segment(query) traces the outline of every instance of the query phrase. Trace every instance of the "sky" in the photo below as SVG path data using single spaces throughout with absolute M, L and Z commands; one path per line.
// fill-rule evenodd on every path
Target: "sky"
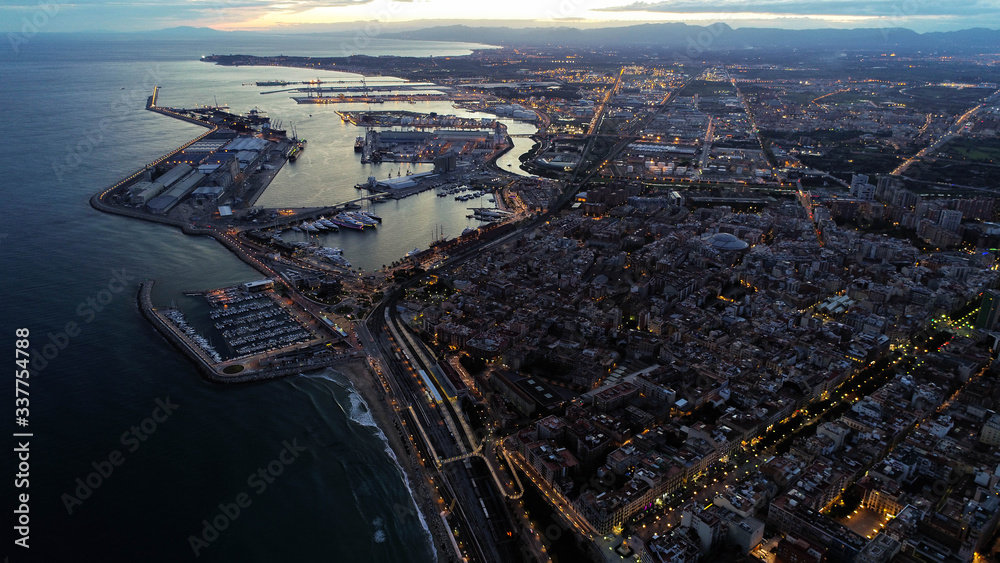
M 384 24 L 426 21 L 490 25 L 490 21 L 501 20 L 503 25 L 568 25 L 582 27 L 663 21 L 680 21 L 701 25 L 722 21 L 734 27 L 818 28 L 903 27 L 923 32 L 1000 26 L 1000 0 L 661 0 L 491 0 L 210 0 L 3 0 L 0 10 L 0 30 L 25 33 L 35 31 L 140 31 L 178 26 L 210 27 L 221 30 L 325 31 L 352 22 L 376 20 Z

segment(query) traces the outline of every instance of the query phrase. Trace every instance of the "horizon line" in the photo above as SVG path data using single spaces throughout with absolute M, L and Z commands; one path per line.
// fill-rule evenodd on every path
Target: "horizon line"
M 907 31 L 920 35 L 947 33 L 958 33 L 977 30 L 1000 31 L 1000 27 L 978 26 L 946 31 L 917 31 L 907 27 L 897 26 L 819 27 L 811 28 L 765 27 L 753 25 L 741 26 L 719 21 L 704 24 L 679 21 L 638 22 L 625 20 L 598 22 L 582 27 L 571 22 L 550 22 L 546 20 L 523 20 L 527 25 L 520 27 L 513 27 L 507 24 L 487 25 L 490 20 L 478 20 L 474 19 L 436 23 L 432 20 L 415 19 L 393 22 L 392 25 L 418 24 L 426 21 L 428 25 L 408 31 L 414 31 L 439 27 L 466 27 L 512 29 L 526 29 L 534 27 L 563 28 L 578 29 L 582 31 L 604 29 L 616 27 L 633 27 L 663 25 L 679 25 L 704 28 L 722 25 L 734 30 L 741 29 L 759 29 L 789 31 L 819 31 L 898 30 Z M 360 19 L 350 21 L 322 24 L 300 24 L 277 26 L 269 28 L 228 29 L 219 29 L 208 26 L 197 26 L 183 25 L 144 30 L 85 30 L 53 31 L 37 30 L 38 35 L 139 34 L 185 30 L 214 32 L 222 34 L 261 33 L 331 34 L 349 30 L 310 30 L 309 27 L 318 25 L 343 26 L 359 23 L 369 23 L 378 19 Z M 6 30 L 0 29 L 0 33 L 18 33 L 18 30 Z M 426 39 L 417 39 L 421 41 L 434 41 Z M 462 22 L 476 23 L 471 25 Z

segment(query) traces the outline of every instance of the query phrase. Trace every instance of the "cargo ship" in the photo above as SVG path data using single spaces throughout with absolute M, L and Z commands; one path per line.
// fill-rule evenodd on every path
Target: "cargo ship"
M 296 161 L 298 157 L 304 149 L 306 145 L 306 140 L 302 139 L 297 141 L 291 148 L 288 153 L 288 160 L 292 162 Z
M 354 147 L 354 151 L 359 153 L 363 151 L 364 145 L 365 140 L 363 136 L 358 136 L 355 141 Z
M 255 85 L 259 87 L 266 86 L 285 86 L 291 83 L 283 80 L 273 80 L 271 81 L 257 81 Z

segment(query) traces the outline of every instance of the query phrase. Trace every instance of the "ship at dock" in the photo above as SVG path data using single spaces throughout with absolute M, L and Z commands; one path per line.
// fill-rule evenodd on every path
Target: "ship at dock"
M 362 136 L 358 136 L 355 141 L 354 146 L 354 152 L 358 153 L 363 152 L 365 142 L 365 138 Z
M 346 212 L 342 214 L 362 224 L 362 227 L 377 226 L 379 222 L 369 215 L 363 212 L 357 211 L 359 212 Z
M 288 153 L 288 161 L 295 162 L 305 148 L 307 143 L 306 139 L 299 139 L 293 124 L 292 131 L 292 137 L 290 140 L 292 145 Z
M 345 213 L 341 213 L 331 219 L 332 222 L 340 227 L 343 227 L 362 231 L 365 225 L 361 222 Z
M 299 140 L 293 139 L 294 143 L 291 147 L 288 152 L 288 161 L 295 162 L 305 148 L 307 141 L 304 139 Z

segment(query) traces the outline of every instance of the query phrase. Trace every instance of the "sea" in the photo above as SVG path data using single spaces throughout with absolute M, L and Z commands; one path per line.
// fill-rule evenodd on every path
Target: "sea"
M 251 385 L 221 386 L 204 382 L 190 363 L 166 343 L 138 313 L 135 296 L 139 281 L 156 279 L 155 305 L 191 305 L 183 292 L 225 287 L 261 277 L 209 237 L 188 237 L 175 228 L 97 212 L 88 205 L 89 197 L 205 130 L 143 109 L 154 85 L 160 86 L 160 106 L 226 105 L 239 114 L 256 107 L 309 141 L 299 161 L 287 164 L 257 204 L 276 207 L 327 205 L 358 197 L 357 182 L 407 173 L 405 164 L 360 165 L 352 147 L 359 130 L 341 120 L 335 110 L 367 107 L 298 105 L 288 93 L 262 94 L 256 80 L 356 80 L 357 75 L 275 67 L 221 67 L 199 60 L 212 53 L 339 55 L 346 53 L 452 56 L 469 53 L 477 45 L 346 37 L 279 36 L 176 40 L 157 36 L 89 36 L 38 33 L 12 49 L 0 46 L 0 187 L 0 270 L 3 282 L 0 340 L 16 363 L 18 346 L 26 346 L 31 358 L 30 378 L 18 385 L 10 375 L 0 380 L 9 415 L 5 468 L 9 494 L 5 500 L 6 528 L 14 533 L 0 552 L 6 561 L 59 561 L 424 562 L 436 560 L 425 523 L 414 507 L 409 486 L 384 438 L 361 398 L 342 374 L 329 370 Z M 453 237 L 480 223 L 467 217 L 469 204 L 431 192 L 372 207 L 385 221 L 375 232 L 323 235 L 359 269 L 375 270 L 442 236 Z M 440 102 L 381 104 L 384 109 L 476 115 Z M 532 141 L 522 137 L 500 163 L 512 170 Z M 509 121 L 510 133 L 532 133 L 533 125 Z

